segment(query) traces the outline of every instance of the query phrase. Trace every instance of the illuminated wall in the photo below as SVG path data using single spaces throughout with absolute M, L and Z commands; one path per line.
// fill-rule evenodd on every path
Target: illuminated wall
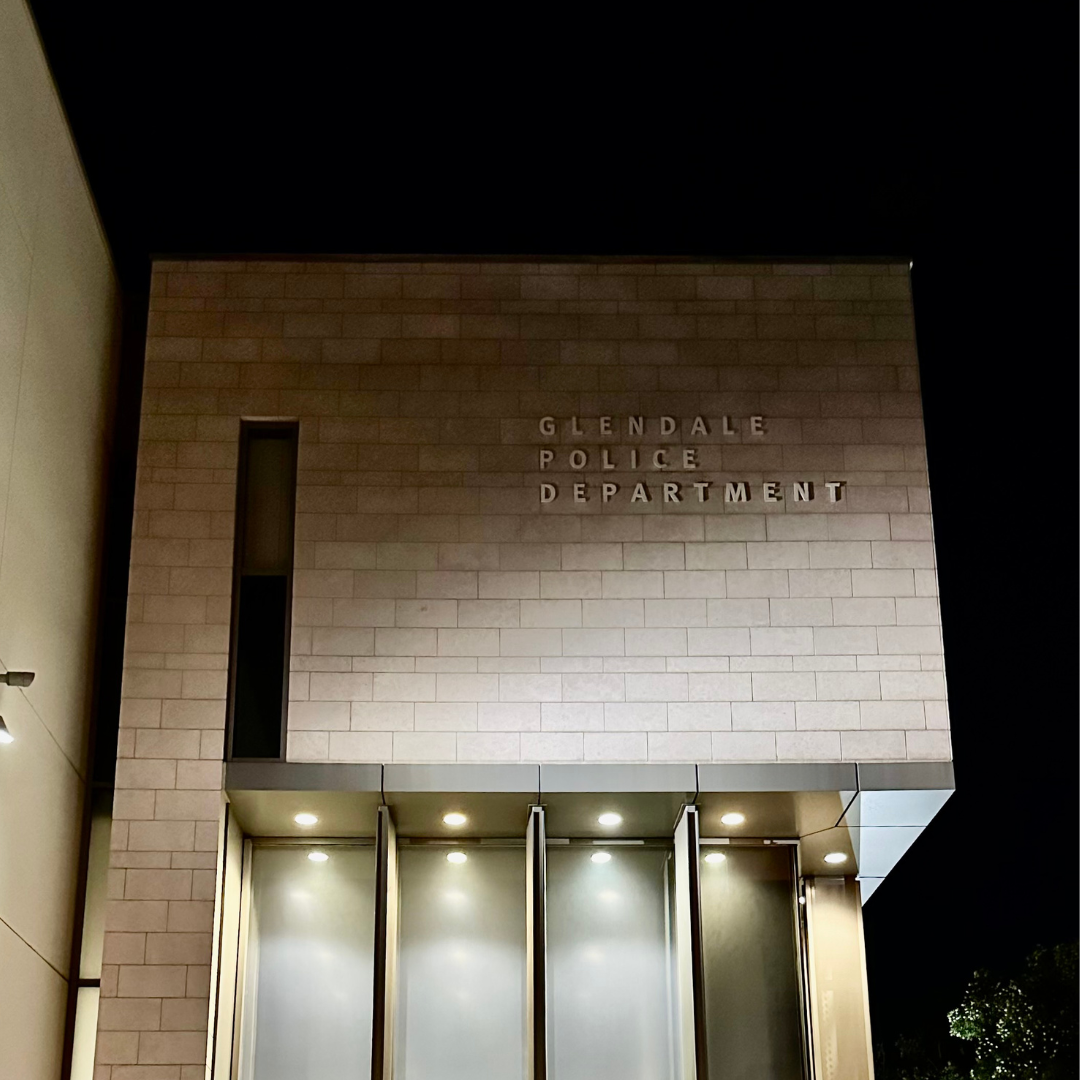
M 156 263 L 149 325 L 113 836 L 113 899 L 106 938 L 98 1066 L 168 1065 L 193 1078 L 206 1059 L 228 673 L 238 446 L 241 418 L 299 421 L 299 449 L 287 755 L 292 762 L 894 762 L 950 759 L 929 496 L 906 265 L 356 263 Z
M 35 671 L 34 684 L 25 688 L 0 686 L 0 711 L 15 741 L 0 748 L 0 932 L 0 1076 L 29 1080 L 55 1080 L 61 1066 L 80 844 L 82 802 L 88 781 L 86 751 L 95 644 L 96 608 L 112 383 L 116 284 L 108 250 L 30 14 L 22 0 L 0 1 L 0 669 Z
M 240 416 L 299 417 L 300 449 L 288 757 L 308 761 L 788 761 L 948 759 L 950 754 L 922 422 L 906 265 L 158 264 L 155 277 L 132 588 L 126 723 L 200 727 L 215 758 L 224 707 L 237 429 Z

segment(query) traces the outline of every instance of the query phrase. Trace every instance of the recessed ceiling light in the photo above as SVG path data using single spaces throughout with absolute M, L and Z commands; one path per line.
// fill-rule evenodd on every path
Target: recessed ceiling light
M 14 737 L 10 732 L 6 725 L 4 719 L 0 716 L 0 744 L 9 744 L 14 741 Z
M 737 826 L 745 823 L 745 815 L 739 812 L 732 812 L 724 813 L 720 819 L 722 824 L 729 826 Z
M 829 864 L 841 864 L 847 861 L 847 857 L 846 853 L 840 852 L 832 852 L 824 855 L 824 861 Z
M 724 862 L 726 859 L 726 855 L 721 852 L 712 852 L 705 856 L 705 863 L 718 864 Z
M 608 862 L 612 859 L 610 853 L 603 851 L 599 851 L 591 854 L 591 861 L 598 864 L 603 864 Z
M 598 823 L 604 826 L 616 826 L 622 823 L 622 816 L 616 812 L 604 812 L 598 818 Z
M 451 812 L 444 815 L 443 820 L 444 824 L 454 827 L 464 825 L 467 820 L 466 816 L 459 812 Z
M 308 859 L 313 862 L 320 863 L 326 862 L 329 857 L 324 851 L 313 851 L 308 854 Z
M 304 826 L 311 826 L 317 824 L 319 819 L 315 814 L 305 812 L 294 815 L 294 821 L 297 825 Z
M 453 864 L 461 864 L 467 862 L 467 856 L 465 852 L 459 851 L 453 851 L 448 853 L 446 857 L 447 861 Z

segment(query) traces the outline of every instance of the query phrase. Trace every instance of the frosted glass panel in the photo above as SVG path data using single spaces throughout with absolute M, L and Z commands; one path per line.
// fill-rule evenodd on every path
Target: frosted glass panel
M 794 886 L 790 849 L 779 846 L 756 848 L 727 846 L 702 849 L 701 876 L 702 920 L 709 1071 L 710 1080 L 799 1080 L 803 1077 L 798 962 L 793 910 Z M 723 860 L 705 861 L 709 853 L 724 856 Z
M 547 850 L 547 915 L 549 1014 L 549 1073 L 553 1080 L 669 1080 L 677 1075 L 675 983 L 672 924 L 671 853 L 666 849 L 612 846 L 608 862 L 592 862 L 596 847 L 551 845 Z
M 100 979 L 101 973 L 106 909 L 108 902 L 109 855 L 112 821 L 111 791 L 96 791 L 93 796 L 94 801 L 89 844 L 79 975 L 83 979 Z
M 93 1080 L 100 992 L 99 987 L 79 987 L 77 991 L 70 1080 Z
M 394 1076 L 400 1080 L 476 1080 L 487 1077 L 509 1080 L 525 1077 L 526 999 L 525 848 L 468 848 L 466 863 L 448 863 L 446 847 L 403 847 L 399 849 L 399 887 L 400 909 Z
M 371 1047 L 375 874 L 375 848 L 326 845 L 327 861 L 310 862 L 308 847 L 254 847 L 252 863 L 250 921 L 245 970 L 240 1077 L 244 1080 L 341 1080 L 369 1075 Z

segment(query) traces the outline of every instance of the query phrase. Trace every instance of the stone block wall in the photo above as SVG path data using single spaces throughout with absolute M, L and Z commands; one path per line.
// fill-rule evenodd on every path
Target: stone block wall
M 438 263 L 158 264 L 150 334 L 128 649 L 127 710 L 205 733 L 199 752 L 216 761 L 225 689 L 238 424 L 241 416 L 298 417 L 301 436 L 288 756 L 294 760 L 375 761 L 751 761 L 928 759 L 949 756 L 924 446 L 906 266 Z
M 238 433 L 241 418 L 298 418 L 300 434 L 288 759 L 298 761 L 410 762 L 889 761 L 950 758 L 926 462 L 906 265 L 775 265 L 676 263 L 354 262 L 157 263 L 153 277 L 114 831 L 113 892 L 106 946 L 98 1080 L 192 1080 L 203 1071 L 222 766 Z

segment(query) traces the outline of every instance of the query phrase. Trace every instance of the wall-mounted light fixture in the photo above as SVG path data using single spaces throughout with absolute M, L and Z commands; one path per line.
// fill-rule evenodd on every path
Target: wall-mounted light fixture
M 35 672 L 15 671 L 0 672 L 0 684 L 18 687 L 27 687 L 34 681 Z M 9 744 L 13 742 L 14 738 L 7 726 L 2 716 L 0 716 L 0 744 Z

